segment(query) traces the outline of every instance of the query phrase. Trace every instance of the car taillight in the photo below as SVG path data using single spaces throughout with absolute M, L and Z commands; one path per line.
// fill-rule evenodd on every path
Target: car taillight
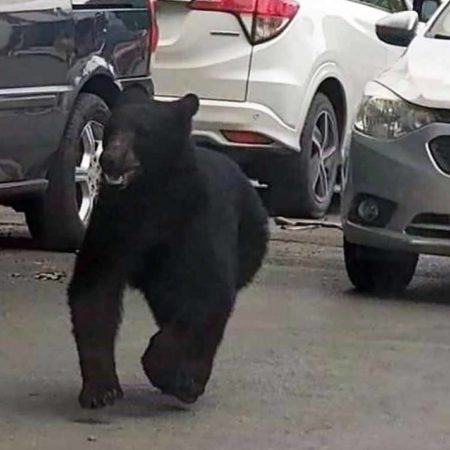
M 234 130 L 222 130 L 222 133 L 226 139 L 230 142 L 243 144 L 264 145 L 269 145 L 273 143 L 272 139 L 262 134 L 255 132 L 250 131 Z
M 240 19 L 252 43 L 257 44 L 273 38 L 281 32 L 296 15 L 300 7 L 296 0 L 193 0 L 189 5 L 190 9 L 227 12 L 237 15 Z
M 254 34 L 255 34 L 254 38 L 256 42 L 259 42 L 267 40 L 279 34 L 293 18 L 296 15 L 299 8 L 299 4 L 292 0 L 258 0 L 255 17 Z
M 151 28 L 149 33 L 150 49 L 153 54 L 156 50 L 159 39 L 159 29 L 157 19 L 157 0 L 148 0 L 149 8 L 151 16 Z

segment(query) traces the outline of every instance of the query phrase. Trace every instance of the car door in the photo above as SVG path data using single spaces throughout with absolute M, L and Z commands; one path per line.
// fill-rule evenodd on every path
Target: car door
M 152 67 L 156 93 L 160 96 L 180 96 L 188 92 L 194 92 L 202 98 L 238 101 L 245 100 L 252 48 L 247 38 L 244 22 L 236 15 L 219 11 L 192 10 L 193 2 L 182 0 L 160 0 L 158 6 L 158 20 L 160 28 L 160 41 Z
M 31 177 L 33 172 L 37 173 L 44 160 L 49 156 L 60 136 L 56 136 L 56 130 L 62 129 L 62 117 L 56 113 L 58 92 L 66 89 L 68 62 L 73 49 L 72 40 L 71 0 L 1 0 L 0 6 L 0 182 L 16 181 Z

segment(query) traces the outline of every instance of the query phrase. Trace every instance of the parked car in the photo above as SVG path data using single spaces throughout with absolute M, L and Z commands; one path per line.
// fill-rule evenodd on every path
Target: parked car
M 419 254 L 450 255 L 450 72 L 450 3 L 447 3 L 413 41 L 404 55 L 394 66 L 368 85 L 356 119 L 351 146 L 345 161 L 343 203 L 344 243 L 346 267 L 351 281 L 360 291 L 399 291 L 407 287 L 415 272 Z M 413 13 L 402 13 L 382 22 L 377 27 L 380 39 L 395 45 L 406 46 L 414 38 L 417 27 L 417 16 Z
M 412 8 L 405 0 L 172 0 L 159 2 L 160 43 L 153 68 L 157 96 L 161 99 L 171 99 L 192 91 L 201 96 L 201 109 L 195 121 L 195 138 L 203 144 L 226 152 L 239 162 L 250 177 L 269 187 L 265 196 L 272 213 L 294 216 L 323 217 L 330 204 L 340 161 L 340 150 L 351 129 L 351 124 L 366 83 L 399 57 L 403 50 L 380 41 L 375 34 L 375 23 L 387 15 Z
M 45 246 L 57 249 L 73 249 L 79 246 L 95 200 L 100 176 L 99 157 L 101 153 L 103 128 L 118 93 L 125 87 L 138 86 L 153 94 L 153 86 L 150 74 L 150 55 L 157 42 L 157 29 L 153 2 L 148 0 L 26 0 L 1 0 L 0 8 L 0 203 L 24 212 L 31 234 Z

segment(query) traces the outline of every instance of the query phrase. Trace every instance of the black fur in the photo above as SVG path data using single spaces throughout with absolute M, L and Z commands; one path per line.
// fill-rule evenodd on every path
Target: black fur
M 100 407 L 114 402 L 122 393 L 115 367 L 114 348 L 116 334 L 120 323 L 123 292 L 128 284 L 144 294 L 160 330 L 151 340 L 142 360 L 143 367 L 150 381 L 161 390 L 186 402 L 194 402 L 203 393 L 211 373 L 214 358 L 232 310 L 238 290 L 250 282 L 262 263 L 268 240 L 267 216 L 258 196 L 238 167 L 231 160 L 215 152 L 194 148 L 190 139 L 192 117 L 198 109 L 198 99 L 192 94 L 177 102 L 163 103 L 152 101 L 136 91 L 123 94 L 105 131 L 104 150 L 101 163 L 110 180 L 121 180 L 120 184 L 103 186 L 75 266 L 74 273 L 68 291 L 74 334 L 79 354 L 83 385 L 79 400 L 83 407 Z

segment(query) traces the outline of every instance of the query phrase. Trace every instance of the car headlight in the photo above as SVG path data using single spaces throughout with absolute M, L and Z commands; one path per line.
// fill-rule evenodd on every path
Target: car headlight
M 390 90 L 375 82 L 372 82 L 367 86 L 365 95 L 359 109 L 354 126 L 357 131 L 371 137 L 387 140 L 392 140 L 400 138 L 429 124 L 438 120 L 436 114 L 431 110 L 413 105 L 400 98 Z

